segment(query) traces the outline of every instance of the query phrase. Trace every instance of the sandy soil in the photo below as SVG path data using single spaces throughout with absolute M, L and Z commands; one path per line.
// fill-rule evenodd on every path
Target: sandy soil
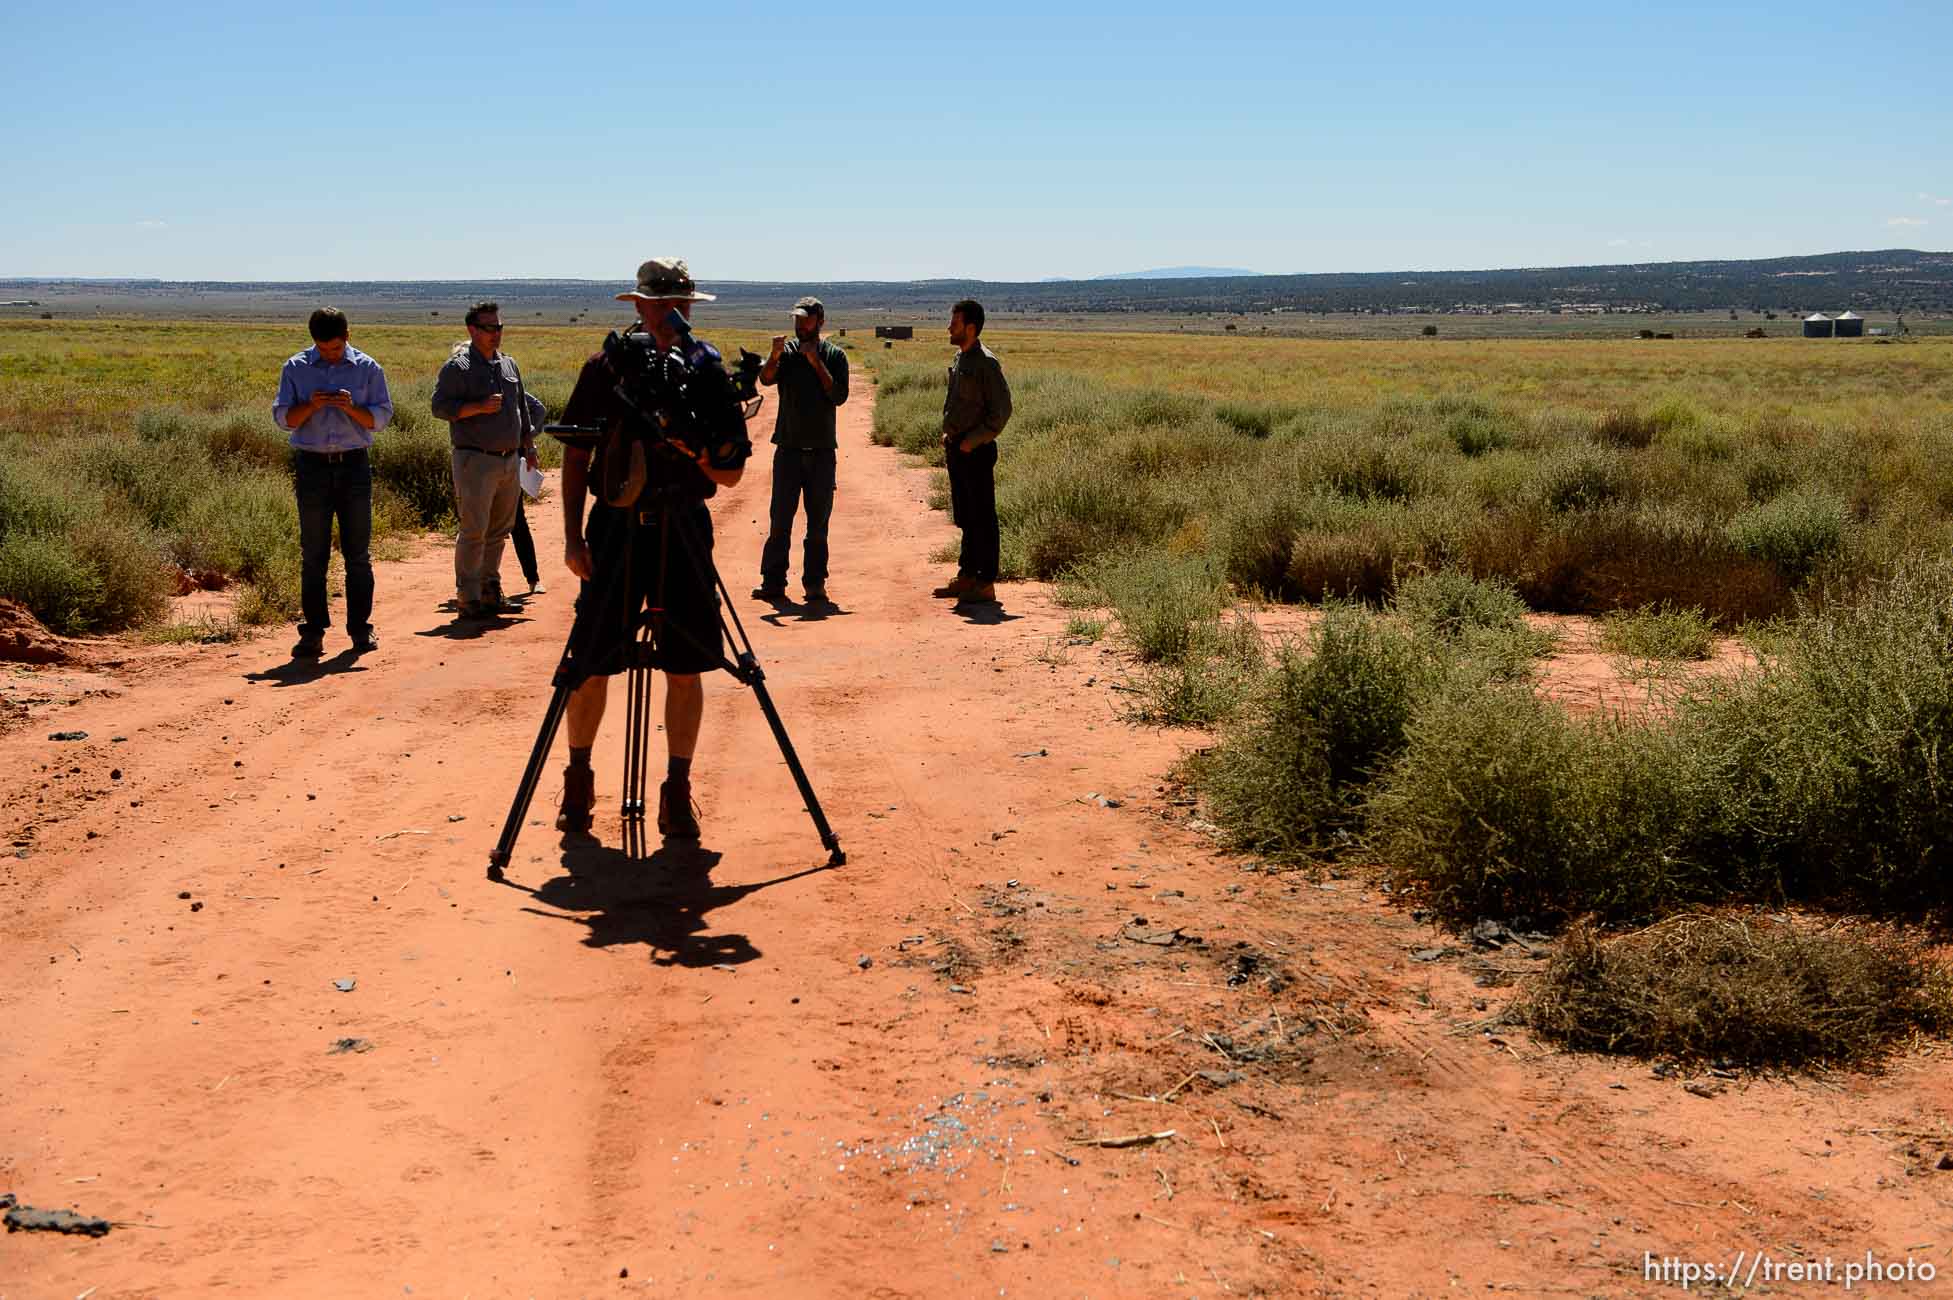
M 75 664 L 3 673 L 16 718 L 0 738 L 9 856 L 0 859 L 0 1192 L 115 1220 L 105 1239 L 13 1234 L 0 1240 L 0 1296 L 1232 1296 L 1673 1293 L 1644 1260 L 1915 1259 L 1943 1277 L 1855 1294 L 1945 1294 L 1953 1263 L 1952 1080 L 1941 1047 L 1924 1044 L 1881 1077 L 1683 1079 L 1628 1062 L 1568 1056 L 1488 1025 L 1534 959 L 1438 934 L 1359 878 L 1310 880 L 1218 854 L 1165 773 L 1194 736 L 1126 726 L 1116 654 L 1064 641 L 1065 616 L 1039 587 L 1009 586 L 997 614 L 966 619 L 927 595 L 948 522 L 926 508 L 927 475 L 867 443 L 869 393 L 845 408 L 832 614 L 749 603 L 769 486 L 766 459 L 715 505 L 721 562 L 849 863 L 830 870 L 749 692 L 714 678 L 697 781 L 705 845 L 633 862 L 618 850 L 619 694 L 596 757 L 603 806 L 593 840 L 554 834 L 555 759 L 504 885 L 482 871 L 539 722 L 570 607 L 554 509 L 532 510 L 551 591 L 486 631 L 450 621 L 450 554 L 436 541 L 379 573 L 379 654 L 294 666 L 283 634 L 237 647 L 91 651 Z

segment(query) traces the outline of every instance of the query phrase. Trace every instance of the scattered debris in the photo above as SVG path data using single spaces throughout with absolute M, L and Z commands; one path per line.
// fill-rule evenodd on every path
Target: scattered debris
M 80 741 L 88 739 L 88 732 L 77 730 L 75 731 L 62 731 L 50 733 L 48 737 L 49 741 Z
M 1014 755 L 1016 759 L 1024 759 L 1048 756 L 1048 751 L 1043 748 Z
M 1200 1070 L 1196 1072 L 1196 1076 L 1215 1087 L 1226 1087 L 1246 1079 L 1246 1074 L 1239 1071 Z
M 98 1237 L 106 1236 L 112 1225 L 107 1220 L 64 1210 L 49 1211 L 19 1204 L 13 1193 L 0 1196 L 0 1207 L 4 1207 L 4 1222 L 8 1231 L 42 1231 Z
M 1476 943 L 1486 948 L 1499 949 L 1509 943 L 1517 946 L 1530 955 L 1543 956 L 1548 940 L 1546 935 L 1535 933 L 1522 935 L 1501 922 L 1487 918 L 1478 921 L 1469 932 L 1469 937 Z
M 1708 1099 L 1713 1099 L 1721 1094 L 1723 1090 L 1721 1086 L 1700 1081 L 1690 1081 L 1684 1084 L 1684 1091 L 1696 1096 Z
M 466 820 L 465 815 L 451 814 L 447 818 L 448 823 L 457 823 Z
M 1435 962 L 1446 955 L 1447 950 L 1442 948 L 1423 948 L 1414 950 L 1410 954 L 1413 960 L 1421 962 Z
M 1171 1139 L 1177 1136 L 1177 1131 L 1171 1129 L 1153 1133 L 1145 1133 L 1114 1137 L 1075 1139 L 1071 1144 L 1075 1146 L 1086 1146 L 1110 1149 L 1122 1149 L 1150 1145 L 1157 1142 Z
M 364 1053 L 373 1050 L 374 1044 L 364 1038 L 346 1037 L 335 1040 L 328 1050 L 328 1054 Z
M 335 988 L 342 992 L 350 992 L 354 990 L 356 986 L 356 979 L 352 978 L 342 978 L 333 981 Z
M 858 959 L 856 964 L 859 969 L 866 970 L 872 967 L 873 963 L 873 958 L 863 953 Z
M 406 835 L 419 835 L 424 836 L 432 833 L 428 831 L 417 829 L 405 829 L 376 835 L 375 841 L 383 841 Z
M 1204 942 L 1199 937 L 1183 933 L 1186 927 L 1175 927 L 1169 930 L 1147 929 L 1142 919 L 1121 929 L 1121 937 L 1133 942 L 1158 947 L 1169 947 L 1179 944 L 1198 945 Z

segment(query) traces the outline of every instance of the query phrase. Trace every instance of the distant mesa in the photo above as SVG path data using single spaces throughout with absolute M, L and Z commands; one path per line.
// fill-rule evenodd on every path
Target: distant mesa
M 1264 274 L 1249 269 L 1197 266 L 1178 266 L 1095 276 L 1089 278 L 1095 281 L 1153 280 L 1178 279 L 1252 277 Z

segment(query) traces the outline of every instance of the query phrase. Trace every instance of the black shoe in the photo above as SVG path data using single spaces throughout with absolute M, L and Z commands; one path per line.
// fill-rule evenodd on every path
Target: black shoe
M 302 632 L 297 643 L 292 648 L 291 657 L 295 659 L 317 659 L 322 657 L 324 650 L 322 634 L 306 632 Z
M 694 812 L 688 783 L 678 783 L 668 780 L 661 784 L 657 825 L 661 835 L 670 838 L 699 839 L 701 832 L 700 825 Z
M 565 769 L 562 799 L 555 827 L 560 831 L 581 833 L 587 831 L 592 823 L 592 810 L 594 802 L 594 771 L 588 767 L 569 766 Z
M 354 651 L 358 653 L 369 653 L 377 651 L 379 647 L 379 643 L 376 632 L 370 627 L 352 635 L 352 646 Z
M 830 602 L 825 586 L 812 586 L 804 589 L 803 594 L 803 601 L 807 604 L 826 604 Z
M 779 585 L 765 582 L 755 588 L 750 593 L 753 599 L 770 602 L 783 601 L 787 598 L 784 584 Z

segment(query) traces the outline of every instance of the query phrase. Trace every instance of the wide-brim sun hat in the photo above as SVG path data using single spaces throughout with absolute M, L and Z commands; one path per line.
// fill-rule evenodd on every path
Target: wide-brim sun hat
M 684 260 L 676 258 L 653 258 L 642 263 L 638 269 L 636 287 L 616 294 L 615 300 L 674 300 L 713 301 L 717 296 L 699 291 Z

